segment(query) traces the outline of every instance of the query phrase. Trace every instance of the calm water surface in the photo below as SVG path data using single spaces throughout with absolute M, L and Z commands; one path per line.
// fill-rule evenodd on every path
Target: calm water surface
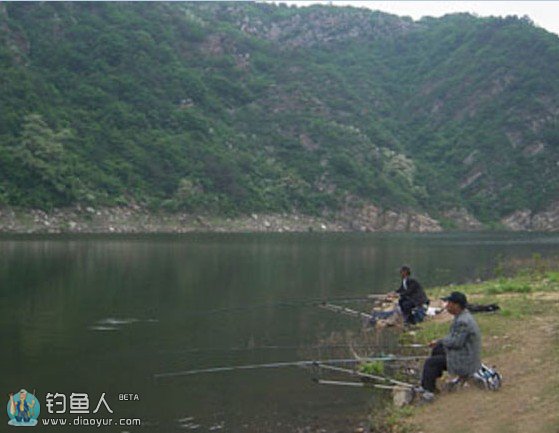
M 200 431 L 244 432 L 351 431 L 379 396 L 366 389 L 318 386 L 311 381 L 313 374 L 309 369 L 293 368 L 240 371 L 156 379 L 153 375 L 201 368 L 345 356 L 351 355 L 342 349 L 312 348 L 325 342 L 344 343 L 344 335 L 362 330 L 360 321 L 319 309 L 309 301 L 387 292 L 398 287 L 398 266 L 410 263 L 417 278 L 426 286 L 462 282 L 489 275 L 498 258 L 559 255 L 559 235 L 528 234 L 458 234 L 426 235 L 390 234 L 272 234 L 226 235 L 201 235 L 0 237 L 0 278 L 2 350 L 0 388 L 6 395 L 23 387 L 35 391 L 42 405 L 42 417 L 46 414 L 45 393 L 88 393 L 92 412 L 103 392 L 114 414 L 109 414 L 102 407 L 97 416 L 142 418 L 142 428 L 112 427 L 96 431 L 142 431 L 151 432 Z M 118 401 L 119 393 L 138 394 L 140 401 Z M 68 411 L 60 418 L 74 419 Z

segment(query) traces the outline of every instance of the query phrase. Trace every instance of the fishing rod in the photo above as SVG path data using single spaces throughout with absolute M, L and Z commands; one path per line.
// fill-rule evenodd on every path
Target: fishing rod
M 394 356 L 368 357 L 357 359 L 353 358 L 345 359 L 332 359 L 319 361 L 315 360 L 308 360 L 285 362 L 231 366 L 217 367 L 201 369 L 197 369 L 172 372 L 157 373 L 153 375 L 154 379 L 169 378 L 171 377 L 186 376 L 209 373 L 216 373 L 240 370 L 249 370 L 273 368 L 292 367 L 296 366 L 298 367 L 311 366 L 317 363 L 324 364 L 335 364 L 354 363 L 367 362 L 384 361 L 388 362 L 393 361 L 414 360 L 428 358 L 425 356 Z
M 302 360 L 304 361 L 284 362 L 279 362 L 263 364 L 242 365 L 236 366 L 214 367 L 215 368 L 198 369 L 164 373 L 157 373 L 153 375 L 155 379 L 183 376 L 187 376 L 208 373 L 212 373 L 225 372 L 239 370 L 248 370 L 272 368 L 292 367 L 295 366 L 299 367 L 312 365 L 317 361 L 311 360 Z M 321 361 L 321 362 L 338 364 L 341 363 L 355 363 L 360 362 L 353 358 L 348 359 L 334 359 Z
M 256 304 L 248 305 L 244 306 L 228 307 L 206 310 L 185 312 L 186 314 L 195 315 L 201 315 L 225 313 L 230 313 L 238 311 L 243 311 L 268 308 L 287 307 L 291 307 L 314 306 L 330 302 L 330 301 L 343 303 L 348 302 L 383 300 L 388 296 L 385 294 L 370 294 L 364 296 L 350 297 L 318 298 L 295 299 L 275 302 Z
M 349 315 L 355 317 L 363 318 L 369 320 L 373 318 L 372 314 L 362 312 L 345 307 L 340 306 L 328 303 L 324 302 L 326 303 L 318 304 L 319 308 L 325 309 L 337 313 Z
M 325 299 L 323 298 L 318 298 L 310 299 L 307 301 L 314 302 L 325 302 L 329 301 L 340 302 L 365 301 L 378 300 L 383 300 L 387 298 L 388 292 L 384 294 L 369 294 L 360 296 L 350 297 L 334 297 Z
M 367 349 L 372 347 L 369 345 L 359 345 L 355 346 L 347 344 L 333 344 L 331 345 L 311 345 L 307 346 L 295 345 L 265 345 L 250 347 L 251 346 L 244 347 L 214 348 L 201 348 L 187 349 L 168 351 L 160 351 L 160 353 L 198 353 L 221 352 L 247 352 L 265 350 L 305 350 L 338 349 L 363 348 Z

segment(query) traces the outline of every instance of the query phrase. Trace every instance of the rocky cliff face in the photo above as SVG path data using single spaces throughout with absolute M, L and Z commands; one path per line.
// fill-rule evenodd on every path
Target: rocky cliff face
M 456 208 L 443 212 L 443 217 L 447 219 L 454 227 L 453 228 L 463 231 L 473 231 L 484 230 L 484 225 L 466 210 L 462 208 Z
M 370 41 L 385 37 L 393 37 L 405 34 L 420 26 L 409 19 L 386 14 L 371 15 L 371 11 L 365 9 L 361 10 L 351 9 L 340 9 L 337 14 L 333 14 L 324 8 L 311 8 L 292 13 L 282 20 L 273 22 L 266 21 L 261 17 L 248 15 L 245 9 L 235 5 L 227 7 L 227 13 L 235 17 L 235 25 L 245 33 L 277 43 L 286 48 L 303 47 L 311 47 L 317 45 L 325 45 L 357 39 Z
M 377 231 L 388 232 L 392 231 L 399 232 L 438 232 L 443 230 L 438 221 L 426 214 L 409 211 L 403 211 L 397 212 L 392 210 L 388 210 L 372 205 L 368 205 L 356 210 L 347 210 L 341 215 L 340 219 L 347 221 L 348 228 L 352 230 L 360 231 L 379 232 Z
M 559 231 L 559 202 L 556 202 L 545 211 L 537 213 L 535 213 L 528 209 L 518 210 L 501 221 L 504 226 L 511 230 L 518 231 Z

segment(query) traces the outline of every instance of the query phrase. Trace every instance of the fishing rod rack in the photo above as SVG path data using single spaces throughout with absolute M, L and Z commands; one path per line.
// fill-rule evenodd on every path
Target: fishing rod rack
M 356 310 L 345 306 L 334 304 L 330 302 L 323 302 L 317 305 L 319 308 L 330 311 L 335 313 L 353 317 L 355 318 L 362 319 L 372 324 L 376 323 L 377 320 L 383 319 L 387 319 L 395 314 L 395 309 L 388 311 L 376 308 L 387 302 L 386 297 L 383 298 L 376 298 L 371 313 Z
M 357 370 L 345 368 L 317 362 L 312 365 L 313 367 L 318 374 L 322 370 L 330 371 L 344 374 L 359 378 L 361 382 L 350 382 L 353 383 L 358 383 L 363 384 L 363 386 L 369 385 L 374 387 L 378 387 L 376 382 L 383 382 L 384 384 L 380 388 L 391 389 L 395 387 L 400 388 L 414 388 L 412 384 L 394 379 L 385 376 L 362 372 Z M 321 383 L 321 379 L 317 379 L 316 382 Z M 336 382 L 334 381 L 326 381 L 329 382 Z
M 317 375 L 313 379 L 314 382 L 320 385 L 341 386 L 350 387 L 371 388 L 391 391 L 392 395 L 393 403 L 397 406 L 401 407 L 411 403 L 416 396 L 418 387 L 410 383 L 384 376 L 367 373 L 352 369 L 344 368 L 316 362 L 313 366 Z M 319 377 L 320 370 L 330 371 L 347 375 L 353 377 L 357 377 L 360 381 L 335 380 Z

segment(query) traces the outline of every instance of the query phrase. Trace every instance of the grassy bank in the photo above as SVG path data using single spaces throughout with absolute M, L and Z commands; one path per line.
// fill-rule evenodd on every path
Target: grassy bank
M 549 269 L 558 263 L 544 262 L 536 258 L 529 269 L 517 271 L 516 275 L 473 284 L 432 288 L 429 292 L 430 299 L 437 299 L 454 290 L 465 292 L 470 302 L 482 304 L 497 302 L 501 309 L 495 313 L 481 313 L 475 315 L 483 336 L 482 361 L 490 365 L 495 365 L 504 377 L 504 387 L 497 393 L 470 388 L 451 394 L 442 393 L 432 405 L 402 408 L 387 407 L 372 419 L 373 432 L 407 433 L 428 431 L 432 433 L 447 431 L 459 432 L 513 432 L 556 433 L 559 422 L 559 368 L 556 361 L 559 355 L 559 271 Z M 403 343 L 425 343 L 445 335 L 448 331 L 452 317 L 446 313 L 425 323 L 417 330 L 402 334 L 401 339 Z

